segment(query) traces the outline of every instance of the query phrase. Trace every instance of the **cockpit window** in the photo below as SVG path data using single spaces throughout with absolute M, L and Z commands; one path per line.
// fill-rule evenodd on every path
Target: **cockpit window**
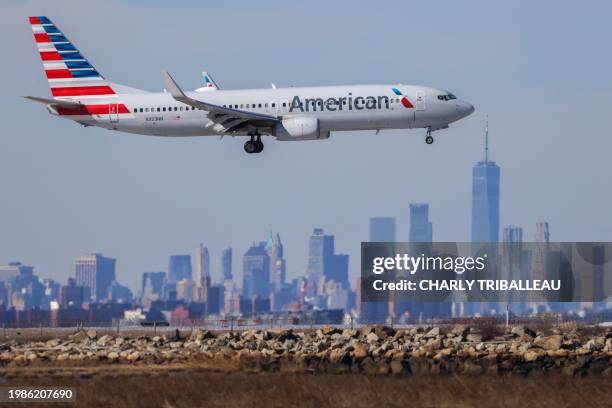
M 436 97 L 440 100 L 448 101 L 450 100 L 457 99 L 456 96 L 450 93 L 446 94 L 439 95 Z

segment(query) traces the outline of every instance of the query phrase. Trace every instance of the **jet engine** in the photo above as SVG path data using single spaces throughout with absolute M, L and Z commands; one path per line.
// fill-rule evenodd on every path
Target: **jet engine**
M 320 131 L 319 121 L 317 118 L 307 117 L 297 117 L 293 118 L 287 118 L 282 120 L 282 123 L 275 126 L 273 135 L 279 140 L 283 141 L 300 140 L 310 140 L 327 139 L 330 135 L 330 131 L 324 132 Z

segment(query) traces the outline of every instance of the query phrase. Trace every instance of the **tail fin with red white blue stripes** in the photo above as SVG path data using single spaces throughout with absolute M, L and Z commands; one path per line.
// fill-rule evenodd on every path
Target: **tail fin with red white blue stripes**
M 53 97 L 57 99 L 78 99 L 108 97 L 117 97 L 113 84 L 106 80 L 80 52 L 48 18 L 43 16 L 35 16 L 29 18 L 36 42 Z

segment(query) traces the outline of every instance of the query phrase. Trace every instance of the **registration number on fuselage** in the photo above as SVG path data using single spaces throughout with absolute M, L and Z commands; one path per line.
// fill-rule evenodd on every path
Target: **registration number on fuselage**
M 161 116 L 155 116 L 153 117 L 147 117 L 146 116 L 145 121 L 163 121 L 163 117 Z

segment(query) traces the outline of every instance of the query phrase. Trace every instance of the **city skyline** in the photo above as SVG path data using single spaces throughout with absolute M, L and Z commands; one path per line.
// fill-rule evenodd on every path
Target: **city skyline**
M 499 238 L 500 222 L 500 167 L 489 159 L 489 128 L 487 119 L 484 134 L 484 159 L 476 162 L 472 169 L 471 234 L 473 242 L 490 242 L 501 241 L 494 236 L 496 231 Z M 223 282 L 225 273 L 229 271 L 235 282 L 243 282 L 238 287 L 244 290 L 244 267 L 237 273 L 231 266 L 236 264 L 232 256 L 234 246 L 230 246 L 219 251 L 218 256 L 210 255 L 208 244 L 200 242 L 193 253 L 178 255 L 169 253 L 168 278 L 167 284 L 174 285 L 182 279 L 189 279 L 199 288 L 198 278 L 203 274 L 210 277 L 213 282 Z M 327 255 L 336 258 L 344 256 L 343 262 L 348 270 L 348 282 L 353 282 L 354 278 L 359 275 L 359 261 L 349 255 L 333 255 L 337 234 L 330 236 L 324 234 L 324 228 L 315 227 L 310 237 L 310 249 L 305 249 L 305 255 L 308 259 L 304 272 L 289 268 L 287 276 L 284 254 L 284 246 L 280 241 L 279 232 L 274 237 L 270 229 L 265 241 L 254 240 L 245 252 L 260 251 L 265 254 L 272 246 L 280 251 L 281 264 L 277 269 L 277 278 L 268 263 L 267 281 L 292 279 L 307 275 L 314 269 L 318 277 L 324 276 L 324 265 L 312 265 L 312 251 L 313 239 L 322 241 L 318 244 L 323 252 L 331 252 Z M 387 214 L 387 216 L 369 217 L 369 239 L 385 242 L 392 236 L 399 242 L 435 242 L 433 223 L 430 218 L 430 203 L 407 203 L 408 221 L 406 225 L 397 225 L 398 214 Z M 548 222 L 535 219 L 533 241 L 537 241 L 541 233 L 541 224 L 546 224 L 547 239 L 549 239 Z M 525 227 L 522 225 L 515 227 L 503 225 L 504 235 L 501 240 L 505 240 L 505 233 L 508 228 L 520 229 L 521 241 Z M 139 279 L 135 284 L 127 284 L 137 294 Z M 92 251 L 87 256 L 96 255 L 99 251 Z M 282 285 L 277 281 L 275 287 L 279 290 Z M 121 281 L 133 281 L 122 276 Z M 72 273 L 67 278 L 74 278 L 76 274 Z M 22 260 L 11 260 L 8 262 L 22 262 Z M 211 241 L 212 246 L 219 245 Z M 140 271 L 139 277 L 145 272 Z
M 205 242 L 212 255 L 231 244 L 239 254 L 271 228 L 282 233 L 289 276 L 303 273 L 307 265 L 306 245 L 311 228 L 320 226 L 337 234 L 337 250 L 357 259 L 360 241 L 368 235 L 368 217 L 389 214 L 397 217 L 397 240 L 406 240 L 407 202 L 428 202 L 436 240 L 469 241 L 470 168 L 481 155 L 484 115 L 490 115 L 492 155 L 504 168 L 500 225 L 523 225 L 526 240 L 534 236 L 534 221 L 545 218 L 551 223 L 554 240 L 610 240 L 612 220 L 607 216 L 611 193 L 593 180 L 610 172 L 608 129 L 612 120 L 606 111 L 612 58 L 606 51 L 612 32 L 608 22 L 612 6 L 603 3 L 596 14 L 591 7 L 553 2 L 531 4 L 519 3 L 449 4 L 439 10 L 408 2 L 386 5 L 364 4 L 357 8 L 346 2 L 260 5 L 240 3 L 248 17 L 278 15 L 277 27 L 267 26 L 253 32 L 246 18 L 237 21 L 234 30 L 226 30 L 228 6 L 195 3 L 189 13 L 161 2 L 112 1 L 93 18 L 86 10 L 96 2 L 28 2 L 6 1 L 2 34 L 14 40 L 6 46 L 12 57 L 0 68 L 4 78 L 0 100 L 5 120 L 1 142 L 0 183 L 7 198 L 0 203 L 0 216 L 4 234 L 0 235 L 0 263 L 18 260 L 36 266 L 39 274 L 63 281 L 70 275 L 74 256 L 97 250 L 117 258 L 117 276 L 134 288 L 142 271 L 165 270 L 168 254 L 194 253 L 198 243 Z M 418 131 L 383 131 L 375 138 L 360 132 L 332 136 L 329 140 L 285 145 L 270 141 L 258 160 L 238 155 L 243 139 L 148 139 L 74 126 L 44 115 L 41 107 L 22 100 L 21 95 L 47 95 L 48 88 L 35 53 L 26 16 L 47 14 L 67 32 L 78 33 L 77 44 L 108 77 L 148 90 L 162 90 L 161 68 L 170 70 L 187 90 L 201 86 L 201 71 L 206 68 L 224 89 L 294 85 L 403 82 L 445 87 L 476 104 L 476 115 L 437 133 L 435 143 L 427 147 Z M 389 7 L 399 14 L 411 16 L 410 29 L 428 40 L 406 46 L 404 36 L 389 33 Z M 332 27 L 340 22 L 366 28 L 337 38 L 308 24 L 314 19 Z M 155 33 L 156 52 L 149 51 L 150 38 L 143 32 L 134 32 L 133 14 L 159 29 Z M 211 38 L 223 31 L 224 44 L 207 41 L 184 41 L 188 38 Z M 101 43 L 98 37 L 111 19 L 115 27 Z M 219 256 L 212 256 L 211 268 L 218 270 Z M 253 47 L 244 47 L 244 38 L 251 38 Z M 259 61 L 247 69 L 244 60 Z M 543 29 L 541 15 L 551 22 Z M 278 32 L 296 32 L 291 36 L 278 36 Z M 201 15 L 211 18 L 201 27 Z M 248 182 L 250 175 L 257 175 L 257 182 Z M 380 63 L 395 55 L 393 63 Z M 256 197 L 247 210 L 244 203 Z M 169 26 L 168 20 L 185 22 Z

